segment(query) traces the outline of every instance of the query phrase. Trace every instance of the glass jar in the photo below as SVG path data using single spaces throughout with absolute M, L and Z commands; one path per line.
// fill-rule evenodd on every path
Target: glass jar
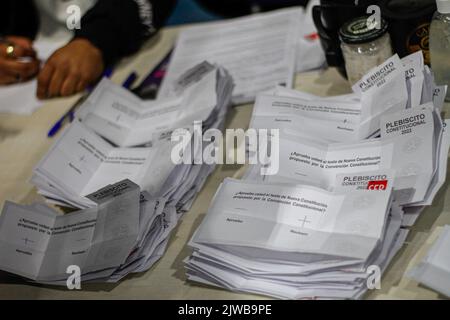
M 341 43 L 341 48 L 343 53 L 348 80 L 352 85 L 358 81 L 371 69 L 379 65 L 392 56 L 393 52 L 391 44 L 391 40 L 388 31 L 388 23 L 382 18 L 379 26 L 368 23 L 368 17 L 364 16 L 352 20 L 343 25 L 339 32 Z

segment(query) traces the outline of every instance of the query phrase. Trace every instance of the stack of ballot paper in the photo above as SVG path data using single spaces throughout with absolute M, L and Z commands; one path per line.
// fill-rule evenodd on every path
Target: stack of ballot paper
M 190 69 L 179 80 L 179 96 L 172 100 L 145 103 L 107 80 L 103 80 L 82 107 L 76 120 L 66 129 L 35 169 L 32 181 L 38 188 L 38 192 L 54 204 L 82 209 L 66 215 L 60 215 L 45 205 L 22 206 L 10 203 L 5 206 L 0 219 L 0 269 L 17 274 L 38 282 L 65 286 L 67 277 L 66 268 L 72 265 L 80 267 L 83 281 L 117 282 L 130 273 L 146 271 L 164 254 L 170 234 L 184 213 L 189 209 L 208 176 L 214 168 L 214 164 L 193 164 L 173 162 L 171 155 L 174 144 L 171 138 L 171 132 L 184 127 L 187 133 L 192 133 L 193 122 L 201 121 L 200 131 L 208 129 L 223 129 L 226 114 L 229 109 L 234 84 L 232 79 L 224 69 L 205 62 Z M 186 148 L 182 152 L 190 151 L 193 160 L 203 152 L 202 148 Z
M 25 277 L 36 282 L 59 285 L 65 285 L 72 268 L 79 268 L 82 282 L 95 281 L 113 281 L 119 278 L 116 271 L 133 257 L 137 261 L 144 258 L 154 261 L 161 256 L 168 230 L 173 218 L 164 211 L 164 199 L 151 198 L 147 192 L 141 192 L 138 186 L 129 180 L 125 180 L 112 185 L 107 186 L 87 196 L 95 205 L 90 208 L 63 215 L 44 205 L 38 204 L 27 206 L 7 202 L 0 217 L 0 253 L 2 257 L 0 269 Z
M 374 268 L 382 272 L 402 245 L 410 229 L 425 206 L 431 205 L 436 194 L 445 182 L 450 139 L 449 120 L 442 121 L 440 113 L 446 88 L 435 85 L 431 69 L 423 66 L 422 54 L 416 53 L 401 60 L 395 56 L 373 69 L 353 87 L 354 94 L 323 98 L 284 88 L 277 88 L 270 94 L 262 94 L 257 97 L 250 127 L 254 129 L 279 129 L 278 133 L 268 132 L 272 148 L 270 152 L 278 155 L 263 163 L 249 165 L 242 181 L 232 180 L 225 181 L 217 193 L 204 221 L 194 235 L 190 243 L 194 250 L 192 256 L 186 260 L 187 275 L 190 280 L 238 291 L 253 292 L 280 298 L 347 298 L 351 299 L 360 298 L 371 287 L 370 282 Z M 249 144 L 248 153 L 259 152 Z
M 203 129 L 222 128 L 230 101 L 233 84 L 232 79 L 225 70 L 207 63 L 203 63 L 190 70 L 179 79 L 180 96 L 169 100 L 150 102 L 144 102 L 126 90 L 104 78 L 80 109 L 78 116 L 82 121 L 75 121 L 62 134 L 50 150 L 35 168 L 32 181 L 38 188 L 38 192 L 43 195 L 51 202 L 61 205 L 85 208 L 92 206 L 92 201 L 85 196 L 104 186 L 125 179 L 129 179 L 154 196 L 162 196 L 171 201 L 174 196 L 178 206 L 182 207 L 192 199 L 205 178 L 212 171 L 212 166 L 177 164 L 172 161 L 171 155 L 174 144 L 171 140 L 171 131 L 180 128 L 190 128 L 193 121 L 202 121 Z
M 423 65 L 423 54 L 419 52 L 400 60 L 397 55 L 371 70 L 358 82 L 353 87 L 354 93 L 340 96 L 320 97 L 299 91 L 278 87 L 270 93 L 259 94 L 256 99 L 250 127 L 257 129 L 276 129 L 298 133 L 301 133 L 333 142 L 343 142 L 358 141 L 377 136 L 380 131 L 380 119 L 385 113 L 398 111 L 417 106 L 433 101 L 437 109 L 441 111 L 445 98 L 446 86 L 437 87 L 432 78 L 423 76 L 431 73 L 429 68 Z
M 316 163 L 307 159 L 309 151 L 317 159 L 322 159 L 324 148 L 327 153 L 342 152 L 338 157 L 356 156 L 362 159 L 373 159 L 384 154 L 379 163 L 372 161 L 361 161 L 355 164 L 349 163 L 344 167 L 337 165 L 329 165 L 326 171 L 332 178 L 335 174 L 356 170 L 362 171 L 383 168 L 392 168 L 396 170 L 396 201 L 402 205 L 405 216 L 403 222 L 404 226 L 412 226 L 425 206 L 430 205 L 436 194 L 445 181 L 449 146 L 449 134 L 447 128 L 447 120 L 443 122 L 440 117 L 448 87 L 436 85 L 431 69 L 423 64 L 423 54 L 418 52 L 399 60 L 396 55 L 369 71 L 353 88 L 352 94 L 324 98 L 293 90 L 277 87 L 272 94 L 262 94 L 257 97 L 250 127 L 257 129 L 278 129 L 281 133 L 279 174 L 273 176 L 265 177 L 257 173 L 261 169 L 253 165 L 247 173 L 249 179 L 278 181 L 287 179 L 333 189 L 329 181 L 318 180 L 314 173 L 322 171 Z M 374 153 L 363 149 L 378 144 L 384 145 Z M 289 148 L 294 148 L 298 155 L 287 159 Z M 387 154 L 389 147 L 394 150 L 392 157 Z M 381 136 L 381 139 L 371 140 L 371 138 Z M 311 148 L 323 151 L 310 151 Z M 344 158 L 337 161 L 349 161 Z
M 383 173 L 386 178 L 386 188 L 382 190 L 359 189 L 355 187 L 332 192 L 309 186 L 282 184 L 264 184 L 247 181 L 226 180 L 219 189 L 205 219 L 189 243 L 195 251 L 186 262 L 188 278 L 203 283 L 222 287 L 235 291 L 244 291 L 290 299 L 309 298 L 357 298 L 364 292 L 369 274 L 367 270 L 369 266 L 376 265 L 384 269 L 388 261 L 399 248 L 405 235 L 399 232 L 401 219 L 392 207 L 392 175 L 388 171 Z
M 440 237 L 435 243 L 424 259 L 420 264 L 410 271 L 409 276 L 414 279 L 430 288 L 431 288 L 448 297 L 450 297 L 450 226 L 446 225 L 444 228 Z

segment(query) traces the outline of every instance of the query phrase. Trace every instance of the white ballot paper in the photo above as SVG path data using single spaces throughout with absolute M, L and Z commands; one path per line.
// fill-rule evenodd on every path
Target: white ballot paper
M 78 121 L 75 121 L 65 130 L 51 149 L 36 167 L 33 181 L 45 190 L 46 183 L 41 183 L 43 177 L 51 179 L 50 190 L 56 189 L 57 194 L 66 195 L 68 199 L 82 207 L 90 206 L 91 201 L 84 197 L 106 185 L 125 179 L 129 179 L 145 188 L 148 183 L 147 171 L 151 169 L 152 160 L 157 161 L 158 148 L 116 148 L 112 146 Z
M 405 68 L 405 74 L 408 92 L 408 99 L 407 108 L 416 107 L 420 105 L 424 80 L 424 76 L 423 72 L 424 66 L 424 61 L 423 52 L 420 50 L 416 52 L 401 59 Z
M 387 111 L 392 111 L 405 109 L 408 101 L 408 93 L 405 78 L 405 69 L 401 60 L 397 54 L 387 60 L 382 64 L 372 69 L 359 81 L 352 87 L 354 92 L 361 95 L 361 102 L 362 106 L 361 115 L 361 121 L 367 121 L 382 114 Z
M 171 206 L 176 207 L 176 212 L 184 212 L 189 208 L 214 166 L 209 164 L 195 165 L 181 164 L 177 165 L 172 159 L 173 148 L 177 142 L 171 140 L 171 133 L 176 125 L 192 127 L 193 122 L 202 120 L 201 130 L 222 129 L 230 104 L 234 83 L 227 71 L 220 67 L 204 62 L 187 71 L 176 83 L 184 104 L 177 103 L 172 106 L 179 111 L 171 112 L 171 104 L 159 101 L 149 106 L 142 106 L 143 101 L 131 94 L 127 94 L 120 88 L 105 80 L 100 83 L 78 115 L 84 122 L 75 121 L 64 131 L 54 145 L 35 168 L 32 183 L 36 185 L 39 193 L 46 197 L 49 202 L 59 205 L 86 208 L 91 206 L 92 202 L 84 196 L 104 186 L 125 179 L 130 179 L 154 197 L 164 197 Z M 107 141 L 112 141 L 115 145 L 140 144 L 146 142 L 145 147 L 116 147 Z M 174 120 L 176 114 L 180 115 L 181 122 L 163 121 L 169 116 Z M 194 156 L 204 151 L 199 148 L 195 149 Z M 153 126 L 154 117 L 159 124 Z
M 444 228 L 441 235 L 423 260 L 418 266 L 411 270 L 409 276 L 428 287 L 450 298 L 450 226 L 446 225 Z
M 183 30 L 180 34 L 166 75 L 159 92 L 158 98 L 170 97 L 176 95 L 176 81 L 188 68 L 205 60 L 222 66 L 228 70 L 236 83 L 236 88 L 233 94 L 233 103 L 238 104 L 252 101 L 257 93 L 271 89 L 277 85 L 292 87 L 293 80 L 296 64 L 296 53 L 298 41 L 300 34 L 300 22 L 305 13 L 301 7 L 295 7 L 220 22 L 206 23 Z
M 167 137 L 173 129 L 188 127 L 195 121 L 207 121 L 216 109 L 229 102 L 223 100 L 222 92 L 218 87 L 222 79 L 226 76 L 226 72 L 219 67 L 204 62 L 187 71 L 177 82 L 180 97 L 153 101 L 146 101 L 142 100 L 127 90 L 113 83 L 107 79 L 103 79 L 82 106 L 77 114 L 84 124 L 103 137 L 119 146 L 125 147 L 136 146 L 158 141 L 162 137 Z
M 434 92 L 433 99 L 433 103 L 438 110 L 442 112 L 445 101 L 448 88 L 447 85 L 442 85 L 444 86 L 436 86 Z
M 441 149 L 441 145 L 443 132 L 442 120 L 439 113 L 430 102 L 429 104 L 391 114 L 386 114 L 381 121 L 382 125 L 381 134 L 382 140 L 393 141 L 395 146 L 394 150 L 395 168 L 397 170 L 395 188 L 399 190 L 406 189 L 410 189 L 412 194 L 410 198 L 398 200 L 404 203 L 416 203 L 426 200 L 428 191 L 434 187 L 433 177 L 438 175 L 438 169 L 441 159 L 439 155 Z
M 129 180 L 125 180 L 105 188 L 88 196 L 92 201 L 96 203 L 95 207 L 64 215 L 60 215 L 48 208 L 23 206 L 7 202 L 0 218 L 0 268 L 5 271 L 17 274 L 36 281 L 55 281 L 67 278 L 67 268 L 72 265 L 79 266 L 83 273 L 118 267 L 125 261 L 137 239 L 139 223 L 139 200 L 140 192 L 139 187 Z
M 394 188 L 398 190 L 404 190 L 401 198 L 396 196 L 396 200 L 403 204 L 420 202 L 425 200 L 433 178 L 439 165 L 438 156 L 442 134 L 442 121 L 436 109 L 429 105 L 388 114 L 381 119 L 382 133 L 382 139 L 375 139 L 349 143 L 329 143 L 303 136 L 284 134 L 280 135 L 279 147 L 278 172 L 272 175 L 262 175 L 261 166 L 257 165 L 251 166 L 246 174 L 245 178 L 254 181 L 294 183 L 304 183 L 333 191 L 336 186 L 336 175 L 387 169 L 394 169 L 396 173 Z
M 237 246 L 237 252 L 245 253 L 244 247 L 254 247 L 264 260 L 304 262 L 337 259 L 335 258 L 366 261 L 382 235 L 390 206 L 391 188 L 389 183 L 384 190 L 354 190 L 350 193 L 331 193 L 321 189 L 305 186 L 266 184 L 260 184 L 252 182 L 226 179 L 218 191 L 205 219 L 193 237 L 192 242 L 210 246 L 226 246 L 228 251 L 234 250 L 233 246 Z M 354 227 L 364 221 L 364 228 Z
M 370 189 L 360 189 L 346 186 L 341 191 L 350 188 L 351 192 L 331 193 L 321 189 L 298 185 L 259 184 L 226 179 L 216 194 L 205 219 L 194 235 L 189 245 L 194 248 L 193 254 L 185 260 L 188 279 L 202 283 L 226 288 L 230 290 L 257 293 L 284 299 L 317 298 L 359 298 L 367 289 L 365 282 L 367 278 L 366 267 L 370 264 L 376 264 L 383 270 L 404 241 L 405 233 L 400 231 L 400 217 L 395 215 L 388 217 L 391 201 L 392 172 L 377 172 L 386 177 L 386 188 Z
M 256 100 L 250 127 L 257 129 L 277 129 L 284 130 L 292 134 L 300 133 L 304 135 L 312 136 L 332 142 L 345 142 L 358 141 L 369 138 L 377 134 L 380 129 L 380 117 L 387 112 L 393 112 L 405 109 L 407 105 L 408 94 L 405 82 L 404 68 L 400 59 L 396 55 L 365 75 L 363 79 L 355 85 L 353 94 L 325 98 L 297 91 L 279 87 L 271 94 L 259 94 Z
M 292 134 L 300 133 L 304 135 L 309 135 L 334 142 L 343 141 L 358 141 L 368 137 L 369 133 L 360 133 L 359 128 L 361 109 L 361 105 L 359 101 L 332 101 L 320 98 L 310 99 L 263 94 L 259 94 L 256 99 L 250 125 L 250 128 L 259 129 L 276 129 L 283 130 Z
M 21 260 L 13 258 L 0 262 L 0 268 L 44 284 L 55 285 L 66 285 L 67 276 L 63 267 L 67 260 L 82 267 L 82 282 L 118 282 L 129 274 L 148 270 L 162 257 L 169 242 L 170 235 L 180 219 L 190 208 L 209 175 L 215 169 L 213 164 L 176 164 L 172 160 L 173 143 L 170 138 L 170 131 L 160 135 L 156 141 L 148 137 L 152 143 L 145 147 L 116 147 L 105 140 L 133 137 L 132 131 L 112 131 L 107 128 L 89 128 L 86 124 L 90 114 L 96 114 L 99 119 L 122 125 L 116 114 L 128 120 L 123 127 L 134 127 L 142 119 L 133 117 L 133 112 L 140 112 L 136 103 L 142 103 L 132 95 L 127 95 L 109 82 L 104 80 L 100 85 L 103 89 L 94 90 L 92 98 L 93 104 L 80 111 L 88 116 L 82 117 L 85 122 L 75 121 L 62 132 L 59 138 L 34 170 L 32 181 L 47 201 L 60 206 L 86 209 L 62 217 L 42 204 L 23 206 L 9 204 L 0 221 L 0 250 L 7 250 L 10 255 L 18 254 L 7 245 L 17 245 L 24 241 L 26 246 L 37 242 L 31 235 L 18 232 L 16 227 L 18 212 L 31 222 L 39 233 L 42 226 L 49 233 L 37 234 L 45 238 L 38 254 L 32 254 L 32 258 L 37 257 L 32 270 L 21 267 Z M 177 83 L 181 96 L 192 105 L 182 105 L 183 121 L 205 119 L 199 131 L 211 129 L 222 130 L 230 103 L 234 82 L 225 69 L 203 63 L 190 69 Z M 124 185 L 132 184 L 139 192 L 132 199 L 115 193 L 122 189 L 123 179 L 127 179 Z M 82 258 L 87 244 L 81 240 L 91 241 L 88 258 L 93 260 L 73 260 L 72 256 Z M 62 227 L 65 235 L 76 235 L 77 239 L 56 237 Z M 207 145 L 193 148 L 194 160 Z M 114 103 L 125 105 L 119 112 L 113 115 Z M 147 108 L 160 108 L 163 113 L 165 105 L 156 104 Z M 140 139 L 147 139 L 146 134 L 134 136 Z M 101 112 L 90 110 L 98 106 Z M 128 224 L 121 223 L 124 218 Z M 74 244 L 81 247 L 72 248 Z
M 257 129 L 280 129 L 279 142 L 275 133 L 269 135 L 279 157 L 267 165 L 251 164 L 242 181 L 226 180 L 216 194 L 206 217 L 189 244 L 194 250 L 191 256 L 185 260 L 186 272 L 189 280 L 234 291 L 261 294 L 283 299 L 359 299 L 367 292 L 368 267 L 377 266 L 383 272 L 405 241 L 409 231 L 405 227 L 411 226 L 425 206 L 431 204 L 435 195 L 445 181 L 450 135 L 440 116 L 443 91 L 435 84 L 430 70 L 423 66 L 420 54 L 414 54 L 402 60 L 395 56 L 372 70 L 355 86 L 352 94 L 324 98 L 280 87 L 257 97 L 250 127 Z

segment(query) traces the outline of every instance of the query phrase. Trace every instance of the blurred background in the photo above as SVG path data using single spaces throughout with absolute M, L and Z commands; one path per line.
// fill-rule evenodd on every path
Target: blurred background
M 177 25 L 189 23 L 193 23 L 211 21 L 235 17 L 246 15 L 251 13 L 268 11 L 284 7 L 299 5 L 306 5 L 309 0 L 261 0 L 257 1 L 247 0 L 178 0 L 177 5 L 172 15 L 168 20 L 167 25 Z

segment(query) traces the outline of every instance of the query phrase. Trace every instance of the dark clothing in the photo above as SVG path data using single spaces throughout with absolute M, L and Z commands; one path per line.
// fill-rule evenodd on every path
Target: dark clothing
M 102 51 L 105 65 L 110 65 L 122 57 L 135 52 L 139 49 L 143 41 L 155 34 L 169 16 L 175 4 L 176 0 L 98 0 L 96 4 L 81 18 L 81 30 L 75 30 L 75 36 L 87 39 Z M 32 0 L 2 0 L 0 15 L 0 36 L 10 35 L 22 36 L 34 39 L 39 31 L 39 14 Z
M 309 0 L 196 0 L 199 4 L 208 10 L 220 16 L 227 18 L 231 18 L 246 15 L 257 12 L 262 12 L 269 11 L 286 7 L 302 5 L 300 6 L 306 6 Z

